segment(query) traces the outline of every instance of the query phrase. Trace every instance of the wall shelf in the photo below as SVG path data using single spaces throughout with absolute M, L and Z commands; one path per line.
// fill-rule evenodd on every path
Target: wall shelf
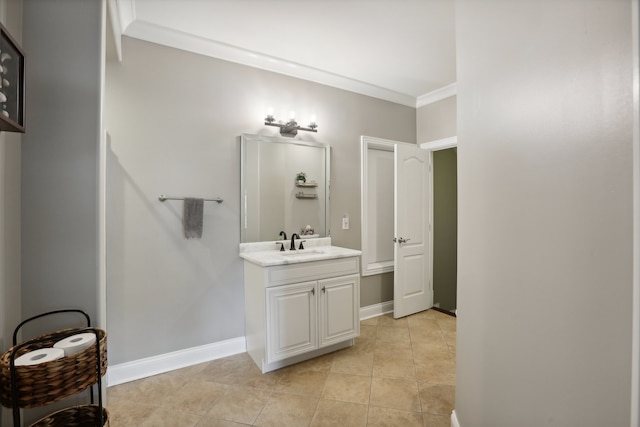
M 311 182 L 313 183 L 297 183 L 295 184 L 297 188 L 298 187 L 311 188 L 318 187 L 318 184 L 315 182 Z
M 301 199 L 317 199 L 318 197 L 318 195 L 317 194 L 313 194 L 303 193 L 301 192 L 296 194 L 296 198 Z

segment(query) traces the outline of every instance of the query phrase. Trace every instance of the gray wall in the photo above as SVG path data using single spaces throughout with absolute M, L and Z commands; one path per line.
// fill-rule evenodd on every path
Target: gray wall
M 457 148 L 451 148 L 444 150 L 433 151 L 433 279 L 434 304 L 439 304 L 440 308 L 450 311 L 456 310 L 457 285 Z
M 361 95 L 125 37 L 123 41 L 123 63 L 107 63 L 105 126 L 111 137 L 108 170 L 108 260 L 107 311 L 110 336 L 110 362 L 115 364 L 237 337 L 244 336 L 242 265 L 238 255 L 240 190 L 239 135 L 243 133 L 274 135 L 278 130 L 263 125 L 266 107 L 283 105 L 295 110 L 301 122 L 311 113 L 317 114 L 319 126 L 317 134 L 301 132 L 297 138 L 328 143 L 332 145 L 331 184 L 331 234 L 335 245 L 360 248 L 360 134 L 415 143 L 416 116 L 415 109 Z M 223 204 L 205 204 L 204 232 L 202 240 L 184 240 L 181 231 L 181 202 L 171 201 L 160 203 L 156 198 L 161 194 L 180 196 L 223 197 Z M 366 305 L 391 299 L 392 283 L 381 275 L 362 280 L 362 299 Z M 340 224 L 344 212 L 350 215 L 350 230 L 342 230 Z
M 452 137 L 457 135 L 457 113 L 456 109 L 457 103 L 457 98 L 452 96 L 421 107 L 416 110 L 417 122 L 417 142 L 422 143 Z
M 25 318 L 46 311 L 63 308 L 82 308 L 97 321 L 98 258 L 97 167 L 101 117 L 102 29 L 104 19 L 103 2 L 99 0 L 82 1 L 74 0 L 27 0 L 23 6 L 23 36 L 26 55 L 26 86 L 27 130 L 22 143 L 22 174 L 21 191 L 22 213 L 22 313 Z
M 21 319 L 20 292 L 20 166 L 21 134 L 17 133 L 1 132 L 0 137 L 0 353 L 10 349 L 13 331 Z M 20 45 L 22 37 L 22 0 L 0 0 L 0 20 Z M 10 425 L 12 419 L 10 410 L 0 407 L 0 425 Z
M 632 291 L 632 101 L 631 2 L 593 0 L 550 2 L 523 0 L 513 2 L 464 0 L 456 2 L 458 103 L 459 256 L 456 410 L 461 427 L 540 426 L 630 426 Z

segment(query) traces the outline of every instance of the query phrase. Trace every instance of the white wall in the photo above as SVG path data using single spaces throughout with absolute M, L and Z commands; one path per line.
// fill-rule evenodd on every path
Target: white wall
M 0 352 L 6 351 L 12 344 L 12 334 L 14 329 L 21 320 L 20 275 L 20 166 L 21 134 L 17 133 L 1 132 L 0 137 Z M 22 0 L 0 0 L 0 20 L 20 45 L 22 40 Z M 11 422 L 11 411 L 0 407 L 0 426 L 7 425 Z
M 418 143 L 422 143 L 452 137 L 457 135 L 457 113 L 456 108 L 457 104 L 457 100 L 456 96 L 451 96 L 421 107 L 416 110 L 417 122 L 417 139 Z
M 20 152 L 22 135 L 19 133 L 1 132 L 0 137 L 0 352 L 11 346 L 11 336 L 15 327 L 20 321 L 20 205 Z M 0 0 L 0 20 L 19 44 L 21 43 L 22 24 L 21 20 L 22 8 L 21 1 Z
M 23 4 L 23 37 L 26 56 L 26 131 L 22 144 L 22 228 L 22 309 L 24 318 L 59 308 L 79 308 L 85 310 L 97 321 L 98 275 L 98 243 L 97 182 L 101 111 L 102 35 L 101 30 L 105 17 L 102 0 L 81 1 L 71 0 L 29 0 Z M 51 323 L 39 329 L 50 330 Z
M 631 2 L 591 0 L 552 2 L 521 0 L 512 2 L 463 0 L 456 2 L 458 84 L 459 258 L 456 411 L 461 427 L 542 426 L 630 426 L 632 254 L 632 114 Z
M 110 338 L 110 363 L 117 364 L 178 350 L 244 336 L 242 265 L 238 253 L 240 230 L 240 158 L 238 136 L 243 133 L 277 135 L 277 129 L 263 124 L 266 105 L 285 105 L 302 119 L 312 112 L 318 115 L 318 134 L 300 132 L 297 138 L 328 143 L 332 146 L 331 176 L 332 236 L 334 244 L 358 249 L 360 240 L 360 198 L 359 137 L 363 134 L 398 140 L 415 141 L 415 109 L 345 91 L 124 37 L 123 42 L 123 62 L 107 64 L 107 98 L 105 124 L 112 138 L 108 174 L 108 264 L 107 307 Z M 185 240 L 181 232 L 181 203 L 176 201 L 158 202 L 159 194 L 182 196 L 223 197 L 223 204 L 205 204 L 204 232 L 202 240 Z M 389 283 L 377 277 L 362 283 L 363 300 L 380 302 L 388 295 Z M 351 228 L 343 231 L 339 225 L 344 212 L 350 213 Z

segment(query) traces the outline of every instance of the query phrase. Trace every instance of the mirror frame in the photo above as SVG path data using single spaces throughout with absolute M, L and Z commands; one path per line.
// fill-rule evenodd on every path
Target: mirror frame
M 330 237 L 330 231 L 330 166 L 331 148 L 329 144 L 318 142 L 297 140 L 289 138 L 268 136 L 253 134 L 241 134 L 240 139 L 240 178 L 241 190 L 240 205 L 240 243 L 246 243 L 247 213 L 247 196 L 245 170 L 245 158 L 247 150 L 247 143 L 265 142 L 282 144 L 306 146 L 310 147 L 323 148 L 325 154 L 324 158 L 325 162 L 325 208 L 324 217 L 326 235 L 321 237 Z

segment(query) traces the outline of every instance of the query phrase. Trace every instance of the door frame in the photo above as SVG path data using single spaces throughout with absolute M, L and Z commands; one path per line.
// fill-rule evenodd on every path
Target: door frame
M 361 238 L 361 249 L 362 253 L 361 258 L 361 276 L 368 276 L 386 273 L 394 271 L 394 260 L 373 260 L 371 255 L 368 250 L 369 244 L 369 222 L 370 224 L 368 209 L 370 187 L 368 177 L 369 170 L 368 157 L 369 150 L 378 150 L 393 153 L 395 145 L 394 141 L 365 136 L 361 136 Z
M 395 256 L 392 263 L 381 263 L 371 262 L 367 255 L 368 239 L 368 211 L 367 207 L 369 186 L 367 178 L 368 174 L 368 167 L 367 154 L 369 149 L 376 149 L 386 151 L 395 152 L 395 146 L 399 144 L 414 146 L 431 151 L 450 148 L 457 146 L 457 136 L 421 144 L 416 144 L 361 135 L 361 142 L 361 252 L 361 275 L 362 277 L 390 272 L 394 272 Z M 428 249 L 430 252 L 428 261 L 430 270 L 428 279 L 433 285 L 433 232 L 432 228 L 433 216 L 433 188 L 432 153 L 429 153 L 429 178 L 430 182 L 429 209 Z M 382 302 L 386 304 L 384 314 L 394 312 L 394 300 Z
M 361 136 L 361 237 L 361 277 L 393 272 L 395 260 L 378 262 L 377 260 L 371 260 L 370 255 L 367 250 L 369 242 L 368 229 L 369 225 L 368 204 L 369 191 L 368 174 L 368 160 L 367 156 L 369 148 L 393 153 L 397 144 L 415 145 L 409 143 L 366 136 Z

